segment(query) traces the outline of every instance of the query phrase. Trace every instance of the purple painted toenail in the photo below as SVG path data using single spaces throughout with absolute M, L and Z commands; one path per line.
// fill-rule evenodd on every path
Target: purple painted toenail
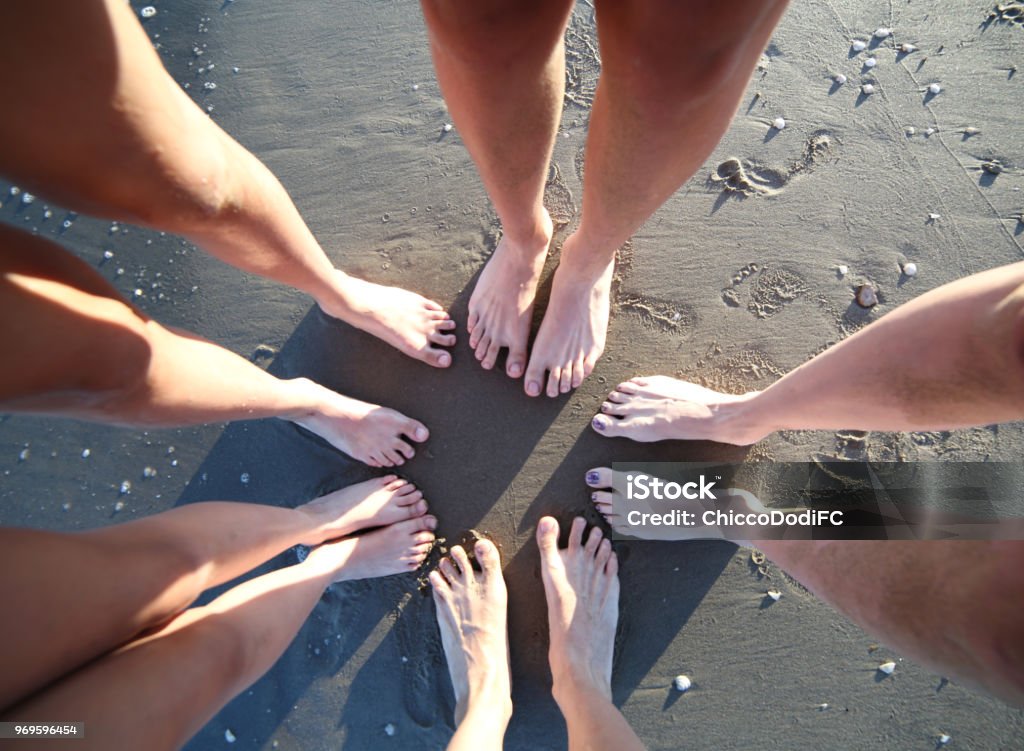
M 595 417 L 592 421 L 592 424 L 594 428 L 602 432 L 605 428 L 604 422 L 599 417 Z
M 599 476 L 597 472 L 588 472 L 586 478 L 588 484 L 597 484 L 599 481 Z

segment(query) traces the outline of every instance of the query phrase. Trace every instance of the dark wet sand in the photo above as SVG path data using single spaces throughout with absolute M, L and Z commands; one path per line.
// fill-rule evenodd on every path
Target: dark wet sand
M 42 222 L 42 198 L 28 208 L 8 200 L 0 219 L 58 238 L 126 292 L 142 287 L 141 307 L 164 323 L 191 329 L 247 356 L 266 344 L 276 355 L 262 361 L 275 375 L 306 375 L 342 392 L 397 408 L 428 423 L 434 436 L 402 473 L 422 487 L 447 537 L 477 527 L 501 544 L 508 579 L 516 712 L 506 740 L 508 749 L 564 748 L 564 725 L 548 692 L 546 623 L 533 529 L 541 514 L 593 516 L 582 479 L 585 468 L 614 461 L 850 458 L 1020 460 L 1021 426 L 848 440 L 831 433 L 789 433 L 748 450 L 697 442 L 647 446 L 599 438 L 587 425 L 609 387 L 635 374 L 679 374 L 732 390 L 757 388 L 894 306 L 958 276 L 1020 259 L 1023 237 L 1011 214 L 1022 205 L 1020 172 L 988 180 L 975 167 L 988 157 L 1024 162 L 1018 116 L 1022 79 L 1003 71 L 1024 53 L 1024 28 L 980 25 L 990 6 L 975 2 L 949 3 L 940 14 L 923 5 L 795 0 L 750 87 L 735 123 L 706 165 L 637 235 L 622 266 L 607 353 L 581 390 L 555 400 L 526 398 L 519 383 L 475 365 L 462 328 L 473 281 L 494 244 L 498 225 L 457 131 L 441 132 L 449 118 L 433 75 L 418 7 L 413 3 L 216 4 L 192 0 L 163 4 L 148 27 L 173 75 L 233 134 L 278 173 L 332 260 L 367 279 L 413 288 L 449 306 L 461 326 L 455 365 L 445 373 L 408 360 L 375 339 L 324 317 L 302 294 L 226 267 L 172 237 L 81 218 L 64 234 L 57 233 L 62 212 Z M 649 748 L 933 749 L 938 733 L 949 733 L 958 748 L 1009 749 L 1024 743 L 1024 714 L 903 660 L 892 677 L 878 681 L 874 666 L 894 654 L 814 598 L 773 566 L 766 581 L 734 545 L 710 542 L 621 545 L 623 591 L 614 684 L 615 699 Z M 0 522 L 64 529 L 88 528 L 210 498 L 290 505 L 375 474 L 301 431 L 278 421 L 145 432 L 18 417 L 0 421 Z M 451 735 L 451 693 L 429 597 L 411 576 L 332 587 L 277 666 L 212 720 L 189 748 L 223 748 L 230 727 L 240 748 L 440 749 Z M 570 87 L 549 198 L 555 216 L 573 222 L 580 201 L 579 158 L 596 67 L 590 9 L 581 2 L 569 34 Z M 922 49 L 902 62 L 884 48 L 872 75 L 881 92 L 859 102 L 860 58 L 849 57 L 849 40 L 884 25 Z M 775 193 L 740 199 L 708 178 L 728 157 L 737 157 Z M 867 279 L 878 285 L 884 302 L 869 315 L 850 305 L 853 285 Z M 677 673 L 690 674 L 696 687 L 682 697 L 669 688 Z M 925 106 L 919 88 L 941 79 L 945 92 Z M 922 271 L 900 286 L 898 263 L 913 259 Z M 113 512 L 124 479 L 134 484 L 123 511 Z M 761 607 L 769 585 L 784 592 L 778 604 Z M 774 136 L 766 124 L 781 114 L 789 125 Z M 830 86 L 835 71 L 850 76 L 846 87 Z M 978 127 L 982 134 L 965 140 L 956 128 Z M 842 281 L 833 270 L 840 263 L 851 268 Z

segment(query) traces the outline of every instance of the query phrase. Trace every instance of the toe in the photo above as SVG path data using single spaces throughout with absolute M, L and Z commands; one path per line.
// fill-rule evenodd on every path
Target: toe
M 432 300 L 425 299 L 424 303 L 424 307 L 429 310 L 441 312 L 446 314 L 443 307 L 438 303 Z
M 475 554 L 482 570 L 485 578 L 492 576 L 496 574 L 500 575 L 501 565 L 499 552 L 494 543 L 486 539 L 481 539 L 476 542 L 474 548 Z
M 595 558 L 595 562 L 597 566 L 597 572 L 603 572 L 606 567 L 607 563 L 611 556 L 612 550 L 611 544 L 608 539 L 604 539 L 599 546 Z
M 419 500 L 414 503 L 403 507 L 407 514 L 406 518 L 413 519 L 424 515 L 428 509 L 428 505 L 426 501 L 422 500 Z
M 468 575 L 473 570 L 467 554 L 461 545 L 454 545 L 450 551 L 450 556 L 454 561 L 462 575 Z
M 457 583 L 459 580 L 459 573 L 450 559 L 446 557 L 441 559 L 438 566 L 438 570 L 443 576 L 446 581 L 449 585 Z
M 569 392 L 572 387 L 573 372 L 571 364 L 567 364 L 561 370 L 559 382 L 559 391 L 564 394 Z
M 535 397 L 541 394 L 545 369 L 532 358 L 527 367 L 526 374 L 524 380 L 524 389 L 528 396 Z
M 467 323 L 467 331 L 472 335 L 477 326 L 479 319 L 479 314 L 476 311 L 470 312 L 469 317 Z M 471 339 L 471 347 L 472 345 L 472 337 Z
M 435 594 L 442 598 L 447 598 L 450 594 L 450 588 L 446 579 L 441 574 L 439 571 L 435 570 L 429 573 L 428 580 L 432 587 Z
M 603 491 L 595 491 L 591 493 L 591 499 L 594 504 L 599 505 L 605 505 L 609 506 L 613 504 L 613 494 L 610 492 L 601 490 Z
M 616 403 L 609 401 L 602 402 L 601 409 L 602 413 L 617 416 L 622 416 L 626 410 L 626 405 Z
M 572 388 L 578 388 L 582 383 L 585 378 L 585 370 L 583 357 L 581 357 L 573 364 L 572 373 Z
M 603 534 L 600 528 L 595 526 L 591 529 L 584 548 L 587 554 L 592 557 L 595 555 L 603 537 Z
M 557 366 L 550 370 L 548 379 L 546 392 L 549 397 L 553 398 L 558 396 L 559 392 L 559 385 L 561 377 L 561 369 Z
M 525 350 L 519 349 L 510 349 L 506 365 L 506 372 L 509 377 L 514 378 L 520 377 L 523 373 L 525 366 L 526 358 L 526 354 Z
M 397 450 L 392 448 L 393 449 L 386 449 L 382 452 L 389 464 L 389 466 L 400 466 L 405 463 L 405 459 Z
M 478 361 L 482 361 L 486 355 L 487 351 L 491 344 L 491 337 L 485 334 L 480 339 L 474 350 L 474 355 Z
M 409 444 L 401 440 L 396 440 L 392 447 L 392 451 L 394 451 L 401 455 L 405 460 L 412 459 L 415 455 L 415 451 Z
M 451 353 L 431 347 L 427 347 L 424 354 L 424 361 L 435 367 L 442 368 L 446 368 L 450 366 L 452 362 L 452 358 Z M 454 344 L 454 337 L 450 337 L 453 341 Z
M 439 320 L 435 327 L 435 331 L 440 332 L 456 330 L 457 325 L 455 321 L 448 317 Z
M 440 331 L 435 331 L 428 336 L 431 342 L 440 346 L 448 347 L 456 345 L 456 339 L 455 335 L 444 333 Z
M 486 328 L 482 323 L 470 331 L 469 346 L 475 351 L 478 347 L 482 339 L 486 338 Z
M 570 528 L 568 549 L 573 550 L 581 548 L 586 522 L 582 517 L 575 517 Z
M 537 528 L 537 541 L 542 560 L 546 565 L 550 565 L 554 560 L 559 560 L 558 551 L 559 524 L 553 517 L 545 516 L 540 519 Z
M 421 443 L 425 441 L 429 438 L 429 432 L 425 425 L 415 420 L 410 419 L 405 425 L 402 430 L 402 434 L 414 441 Z
M 606 415 L 599 414 L 593 418 L 591 424 L 594 430 L 607 437 L 616 437 L 622 434 L 620 420 L 615 419 Z
M 605 572 L 609 577 L 613 578 L 617 575 L 618 569 L 618 558 L 616 553 L 612 552 L 605 566 Z
M 617 403 L 625 403 L 629 400 L 631 395 L 623 392 L 617 389 L 617 390 L 610 392 L 606 398 L 609 401 Z
M 400 478 L 394 474 L 389 474 L 378 479 L 382 487 L 386 490 L 394 492 L 409 484 L 407 480 Z
M 497 359 L 501 346 L 496 340 L 491 340 L 483 359 L 481 362 L 483 368 L 489 370 L 493 368 Z
M 586 483 L 590 486 L 596 488 L 611 488 L 613 483 L 613 469 L 606 467 L 599 467 L 588 470 L 586 474 Z
M 413 544 L 418 547 L 431 544 L 435 541 L 435 537 L 433 533 L 429 531 L 421 531 L 412 536 L 412 540 Z
M 635 382 L 641 379 L 632 379 L 634 380 L 621 383 L 616 387 L 616 391 L 625 394 L 632 395 L 638 393 L 639 384 Z

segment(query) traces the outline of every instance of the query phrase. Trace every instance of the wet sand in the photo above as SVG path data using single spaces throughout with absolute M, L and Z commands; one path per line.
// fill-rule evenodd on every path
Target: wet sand
M 500 542 L 509 583 L 515 710 L 506 748 L 564 748 L 564 725 L 548 692 L 546 622 L 533 529 L 541 514 L 592 519 L 582 472 L 610 461 L 839 459 L 1018 461 L 1024 441 L 1020 425 L 915 435 L 785 432 L 746 450 L 693 441 L 644 446 L 594 435 L 588 421 L 611 386 L 633 375 L 664 373 L 735 391 L 758 388 L 892 308 L 954 278 L 1020 259 L 1024 242 L 1021 132 L 1022 76 L 1010 70 L 1024 52 L 1024 26 L 986 22 L 991 3 L 904 4 L 794 1 L 753 77 L 733 126 L 700 171 L 639 231 L 621 257 L 607 353 L 583 388 L 556 400 L 530 399 L 500 372 L 482 372 L 467 348 L 464 325 L 471 286 L 496 242 L 499 226 L 457 130 L 453 130 L 430 63 L 422 20 L 416 3 L 219 4 L 189 0 L 162 4 L 146 26 L 171 72 L 225 129 L 264 160 L 282 180 L 328 254 L 340 267 L 374 281 L 408 287 L 448 305 L 461 326 L 454 366 L 446 373 L 409 360 L 380 342 L 322 315 L 304 295 L 229 268 L 173 237 L 80 216 L 63 232 L 61 209 L 45 221 L 43 198 L 28 206 L 4 196 L 0 219 L 56 238 L 84 258 L 156 319 L 200 333 L 284 376 L 306 375 L 347 394 L 392 406 L 428 423 L 434 436 L 402 473 L 423 488 L 447 538 L 476 527 Z M 731 543 L 632 543 L 621 545 L 623 591 L 614 683 L 615 699 L 649 748 L 933 749 L 940 732 L 959 748 L 1008 749 L 1024 744 L 1024 714 L 901 659 L 770 565 L 767 578 Z M 0 522 L 63 529 L 90 528 L 202 500 L 223 499 L 290 505 L 375 474 L 289 424 L 267 421 L 146 432 L 13 416 L 0 421 Z M 241 749 L 442 748 L 451 734 L 451 692 L 429 596 L 413 576 L 331 587 L 278 665 L 210 721 L 188 748 L 222 748 L 229 728 Z M 579 212 L 585 126 L 598 65 L 591 7 L 580 2 L 568 33 L 569 89 L 547 198 L 564 237 Z M 897 57 L 890 38 L 877 45 L 873 70 L 849 46 L 884 25 L 920 50 Z M 877 286 L 882 303 L 868 313 L 852 303 L 853 288 L 866 280 Z M 678 673 L 691 675 L 695 687 L 681 696 L 670 688 Z M 887 657 L 898 661 L 894 675 L 880 679 L 874 668 Z M 1012 167 L 997 176 L 982 169 L 992 158 Z M 905 260 L 919 265 L 915 279 L 900 278 Z M 783 592 L 779 602 L 763 606 L 770 586 Z

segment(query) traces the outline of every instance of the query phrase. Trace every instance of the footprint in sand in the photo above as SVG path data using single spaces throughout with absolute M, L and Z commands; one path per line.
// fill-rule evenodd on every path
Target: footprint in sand
M 743 286 L 749 278 L 753 279 L 746 306 L 747 310 L 759 318 L 767 318 L 779 312 L 787 305 L 806 293 L 810 289 L 803 278 L 793 272 L 780 267 L 762 267 L 755 263 L 750 263 L 738 270 L 732 277 L 729 285 L 722 290 L 723 303 L 731 307 L 742 307 Z
M 571 223 L 577 213 L 577 208 L 571 191 L 563 178 L 559 167 L 557 163 L 552 162 L 550 168 L 544 192 L 544 204 L 550 215 L 556 231 L 560 230 Z
M 1024 28 L 1024 4 L 1018 3 L 999 3 L 989 13 L 982 25 L 984 28 L 993 23 L 1002 24 L 1014 24 L 1021 28 Z
M 734 195 L 740 197 L 771 196 L 777 195 L 794 177 L 812 172 L 817 165 L 834 155 L 837 141 L 826 131 L 818 131 L 810 136 L 806 142 L 801 156 L 786 169 L 767 167 L 752 161 L 731 157 L 722 162 L 709 177 L 709 184 L 714 188 L 722 190 L 726 195 Z

